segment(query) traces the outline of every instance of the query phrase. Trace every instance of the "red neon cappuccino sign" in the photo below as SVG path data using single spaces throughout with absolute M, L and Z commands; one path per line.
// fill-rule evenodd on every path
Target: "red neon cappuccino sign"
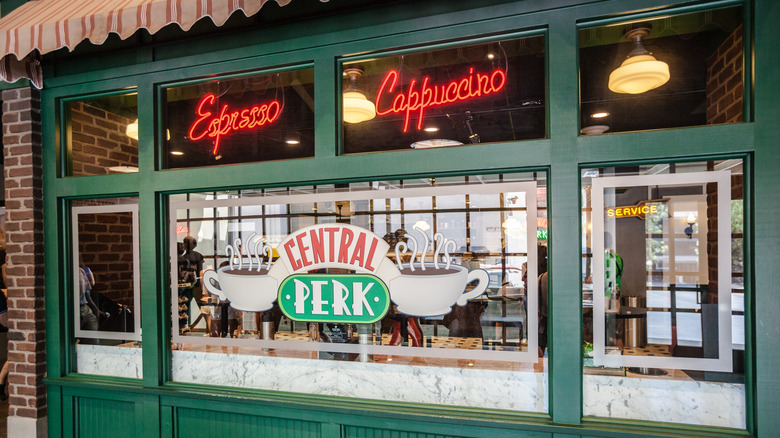
M 384 78 L 377 94 L 376 101 L 377 114 L 381 116 L 392 113 L 399 114 L 404 114 L 404 123 L 403 132 L 407 132 L 412 114 L 417 115 L 417 130 L 421 129 L 426 109 L 496 93 L 503 89 L 506 84 L 506 72 L 498 68 L 489 74 L 475 73 L 473 67 L 469 69 L 468 75 L 458 80 L 454 80 L 444 84 L 431 84 L 429 76 L 424 76 L 418 88 L 417 79 L 413 79 L 409 84 L 408 91 L 399 90 L 391 97 L 397 84 L 399 73 L 395 70 L 389 71 Z M 393 102 L 388 104 L 383 101 L 388 97 Z
M 280 115 L 282 107 L 277 100 L 241 109 L 231 110 L 227 104 L 222 105 L 218 115 L 208 110 L 215 107 L 216 96 L 212 94 L 207 94 L 198 103 L 196 112 L 198 117 L 191 125 L 188 134 L 190 139 L 196 141 L 208 137 L 214 140 L 213 154 L 217 156 L 221 137 L 236 131 L 254 129 L 275 122 Z

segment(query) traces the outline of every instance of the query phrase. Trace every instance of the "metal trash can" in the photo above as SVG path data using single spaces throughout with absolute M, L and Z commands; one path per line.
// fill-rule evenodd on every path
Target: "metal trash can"
M 624 347 L 645 347 L 647 344 L 647 317 L 646 300 L 644 297 L 632 296 L 624 296 L 621 300 L 620 318 L 624 320 Z

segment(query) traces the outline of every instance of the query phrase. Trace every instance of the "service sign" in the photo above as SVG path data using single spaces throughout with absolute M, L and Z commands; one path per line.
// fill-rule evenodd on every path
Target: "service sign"
M 659 214 L 659 205 L 666 203 L 668 199 L 658 199 L 656 200 L 649 200 L 641 201 L 635 205 L 610 207 L 605 209 L 605 219 L 636 217 L 643 220 L 644 220 L 648 214 Z

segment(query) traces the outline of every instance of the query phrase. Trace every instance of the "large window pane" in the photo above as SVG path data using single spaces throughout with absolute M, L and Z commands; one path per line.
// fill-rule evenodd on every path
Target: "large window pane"
M 173 377 L 175 381 L 373 398 L 371 384 L 328 384 L 333 379 L 346 382 L 356 372 L 401 389 L 394 400 L 546 412 L 546 380 L 537 377 L 546 370 L 546 292 L 546 281 L 540 278 L 546 271 L 546 247 L 537 247 L 536 228 L 540 204 L 505 200 L 536 199 L 545 182 L 541 176 L 526 176 L 523 182 L 512 176 L 491 178 L 471 177 L 439 186 L 434 178 L 349 185 L 231 192 L 225 200 L 209 194 L 194 194 L 171 201 L 172 272 L 172 306 L 180 317 L 173 321 Z M 444 386 L 462 386 L 464 395 L 456 397 L 427 380 L 440 374 L 429 367 L 454 369 Z M 323 369 L 317 379 L 288 379 L 285 369 L 293 365 L 305 370 Z M 187 211 L 224 208 L 228 214 L 218 219 Z M 209 362 L 222 372 L 202 374 L 195 364 Z M 506 393 L 498 398 L 481 390 L 488 383 Z M 364 286 L 339 287 L 357 279 L 382 282 Z M 213 256 L 198 251 L 204 242 L 216 242 Z M 211 236 L 193 224 L 212 222 Z M 513 216 L 518 224 L 502 227 L 502 218 Z M 405 376 L 409 370 L 423 377 L 410 382 Z M 236 371 L 251 362 L 256 372 Z M 506 371 L 496 385 L 495 368 Z M 365 296 L 364 304 L 348 301 L 356 296 Z M 316 360 L 333 360 L 324 370 Z M 182 236 L 180 230 L 197 230 L 197 234 Z M 476 208 L 465 201 L 473 196 Z
M 71 100 L 66 103 L 67 127 L 65 162 L 68 176 L 101 175 L 119 173 L 130 173 L 138 171 L 138 121 L 137 94 L 133 92 L 78 100 Z
M 138 246 L 138 207 L 137 198 L 77 200 L 72 202 L 73 280 L 73 316 L 76 347 L 76 372 L 82 373 L 135 378 L 141 378 L 139 257 Z
M 584 210 L 583 259 L 593 261 L 583 278 L 584 362 L 584 415 L 719 426 L 744 429 L 746 425 L 744 350 L 744 297 L 741 286 L 741 246 L 734 245 L 742 239 L 742 160 L 727 160 L 698 163 L 667 164 L 591 169 L 583 170 Z M 660 397 L 674 405 L 652 403 Z

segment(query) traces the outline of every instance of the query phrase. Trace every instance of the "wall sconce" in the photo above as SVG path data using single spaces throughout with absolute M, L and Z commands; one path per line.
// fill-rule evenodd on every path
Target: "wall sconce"
M 651 25 L 646 23 L 628 26 L 624 34 L 627 39 L 633 41 L 633 47 L 626 60 L 610 74 L 608 85 L 610 90 L 617 93 L 640 94 L 661 86 L 670 79 L 669 65 L 653 57 L 642 45 L 642 40 L 651 32 Z
M 349 83 L 346 89 L 343 93 L 343 117 L 345 122 L 350 123 L 358 123 L 373 119 L 376 115 L 375 105 L 366 98 L 365 94 L 360 91 L 357 86 L 357 79 L 364 73 L 361 67 L 350 67 L 343 70 L 345 74 L 349 79 Z
M 131 138 L 137 140 L 138 140 L 138 119 L 135 120 L 135 121 L 127 125 L 126 130 L 126 135 Z
M 688 239 L 692 238 L 693 230 L 693 226 L 695 225 L 696 221 L 696 217 L 692 211 L 687 217 L 687 221 L 688 225 L 689 226 L 684 229 L 684 233 L 690 238 Z

